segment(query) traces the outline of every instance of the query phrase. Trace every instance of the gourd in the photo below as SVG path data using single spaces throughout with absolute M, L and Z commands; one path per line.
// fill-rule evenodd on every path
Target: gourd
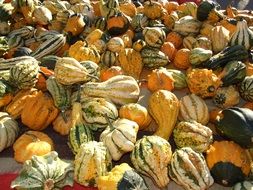
M 195 152 L 192 148 L 188 147 L 183 147 L 185 148 L 178 149 L 173 153 L 169 167 L 169 174 L 172 179 L 178 184 L 182 186 L 184 189 L 189 190 L 197 190 L 208 189 L 214 182 L 213 178 L 211 175 L 208 167 L 204 157 L 201 153 Z
M 169 60 L 173 61 L 175 57 L 175 55 L 177 51 L 177 50 L 174 45 L 170 42 L 166 42 L 161 46 L 161 50 L 164 54 L 168 56 Z
M 173 31 L 177 32 L 182 35 L 184 36 L 193 35 L 193 36 L 198 34 L 200 30 L 201 24 L 201 22 L 191 16 L 188 15 L 181 18 L 177 21 L 176 21 L 174 26 Z
M 162 5 L 158 2 L 157 2 L 150 0 L 148 1 L 146 1 L 143 5 L 143 11 L 144 15 L 148 17 L 150 19 L 157 19 L 161 17 L 162 15 L 163 9 Z
M 102 66 L 106 67 L 110 67 L 116 65 L 116 64 L 118 60 L 118 54 L 117 52 L 113 52 L 109 50 L 106 50 L 101 56 L 101 66 L 104 67 Z
M 232 188 L 232 190 L 244 190 L 242 189 L 248 190 L 252 189 L 253 185 L 252 181 L 244 180 L 246 181 L 239 182 L 235 184 Z
M 135 79 L 139 79 L 141 73 L 143 68 L 142 58 L 141 53 L 131 48 L 125 48 L 125 49 L 119 52 L 118 57 L 118 61 L 120 66 L 123 70 L 125 74 L 134 77 Z
M 80 63 L 88 72 L 88 73 L 87 77 L 88 81 L 93 81 L 93 82 L 98 80 L 100 76 L 100 72 L 101 68 L 100 69 L 99 65 L 92 61 L 81 61 Z
M 210 38 L 212 42 L 212 48 L 214 53 L 217 53 L 221 51 L 226 47 L 227 47 L 230 40 L 229 32 L 225 27 L 221 26 L 215 26 L 212 30 L 210 34 Z
M 82 85 L 81 90 L 81 94 L 87 95 L 90 96 L 94 96 L 107 98 L 116 104 L 123 105 L 127 103 L 133 103 L 137 102 L 140 93 L 140 89 L 136 81 L 133 77 L 124 75 L 117 75 L 103 82 L 89 82 Z
M 182 71 L 174 69 L 167 69 L 167 71 L 171 73 L 174 80 L 174 88 L 178 90 L 182 89 L 187 87 L 186 75 Z
M 204 62 L 211 58 L 213 53 L 211 50 L 206 50 L 202 48 L 196 48 L 192 49 L 189 56 L 189 60 L 191 64 L 192 65 L 194 66 L 199 65 Z
M 59 110 L 54 106 L 54 102 L 52 98 L 47 94 L 40 91 L 35 95 L 28 100 L 30 101 L 26 101 L 22 110 L 21 115 L 21 119 L 22 123 L 26 125 L 28 127 L 33 130 L 42 130 L 49 126 L 55 119 L 57 116 L 59 112 Z
M 100 141 L 103 142 L 109 151 L 111 156 L 114 161 L 118 161 L 125 153 L 130 152 L 134 149 L 134 145 L 136 141 L 137 137 L 137 134 L 139 127 L 137 123 L 133 121 L 126 119 L 122 118 L 118 119 L 112 123 L 110 122 L 108 117 L 107 122 L 108 120 L 108 125 L 105 129 L 101 134 L 100 137 Z
M 4 150 L 4 149 L 9 147 L 13 144 L 19 133 L 19 129 L 18 124 L 7 112 L 0 112 L 0 152 Z
M 213 140 L 212 130 L 209 128 L 193 120 L 189 120 L 191 121 L 182 121 L 178 123 L 175 127 L 173 131 L 173 134 L 174 140 L 178 148 L 189 147 L 198 152 L 205 152 L 209 147 Z
M 6 21 L 9 21 L 11 18 L 13 7 L 10 3 L 2 3 L 0 6 L 0 19 L 1 17 L 0 22 Z
M 11 183 L 11 188 L 22 189 L 26 190 L 31 189 L 61 189 L 66 186 L 73 186 L 74 181 L 73 178 L 73 170 L 74 172 L 73 164 L 62 160 L 58 156 L 58 152 L 52 151 L 45 155 L 41 156 L 31 156 L 31 160 L 27 160 L 24 164 L 18 176 Z
M 130 22 L 127 16 L 126 16 L 120 11 L 117 12 L 117 13 L 111 16 L 107 19 L 107 23 L 106 26 L 107 30 L 110 35 L 115 36 L 120 35 L 124 33 L 128 30 L 130 23 Z
M 44 92 L 45 91 L 47 91 L 46 82 L 46 81 L 50 76 L 54 75 L 54 72 L 46 67 L 40 66 L 40 70 L 38 75 L 38 79 L 35 85 L 35 88 Z
M 80 34 L 84 29 L 86 24 L 84 21 L 84 16 L 81 14 L 77 13 L 75 14 L 69 16 L 71 17 L 69 17 L 65 27 L 64 30 L 65 32 L 69 32 L 70 33 L 74 36 L 76 36 Z
M 197 69 L 192 69 L 188 70 L 186 75 L 187 77 L 187 81 L 188 87 L 191 93 L 193 93 L 201 97 L 202 98 L 212 97 L 215 95 L 216 91 L 218 88 L 222 83 L 220 79 L 213 71 L 214 70 L 205 69 L 201 69 L 195 68 Z
M 240 145 L 240 146 L 249 148 L 253 146 L 253 144 L 251 140 L 253 136 L 253 127 L 252 123 L 253 119 L 253 111 L 246 108 L 233 107 L 222 110 L 222 111 L 216 119 L 216 127 L 218 130 L 220 132 L 225 136 L 232 140 Z
M 232 141 L 215 141 L 210 147 L 206 154 L 206 161 L 215 182 L 224 186 L 232 186 L 236 184 L 238 182 L 243 181 L 250 171 L 250 159 L 245 149 L 242 148 L 237 144 Z M 231 154 L 231 150 L 233 150 L 233 154 Z
M 108 68 L 105 68 L 101 70 L 100 79 L 102 82 L 107 80 L 115 76 L 119 75 L 123 75 L 124 73 L 123 69 L 119 66 L 112 66 Z
M 131 26 L 135 32 L 141 32 L 143 29 L 144 28 L 148 26 L 149 21 L 147 16 L 146 16 L 142 13 L 137 13 L 134 17 L 133 15 L 131 22 L 130 21 Z
M 153 48 L 146 46 L 141 51 L 142 62 L 144 66 L 144 67 L 151 68 L 157 68 L 165 66 L 170 63 L 170 61 L 167 55 L 166 56 L 163 52 L 156 48 Z
M 120 37 L 112 37 L 107 43 L 107 48 L 109 51 L 116 52 L 120 52 L 120 51 L 124 50 L 125 47 L 124 42 Z
M 192 48 L 202 48 L 208 50 L 212 50 L 212 42 L 209 38 L 201 36 L 197 38 L 192 42 Z
M 145 27 L 142 32 L 144 37 L 144 39 L 147 45 L 154 48 L 160 48 L 164 42 L 165 41 L 165 37 L 166 37 L 165 33 L 162 28 L 158 27 Z
M 35 84 L 37 80 L 37 75 L 39 71 L 39 67 L 37 62 L 35 61 L 24 61 L 18 63 L 12 67 L 11 66 L 10 73 L 10 82 L 15 86 L 20 89 L 27 89 L 32 88 Z
M 119 112 L 119 117 L 122 118 L 128 119 L 134 121 L 138 124 L 139 128 L 139 130 L 141 130 L 145 129 L 149 125 L 151 121 L 151 117 L 146 108 L 146 107 L 143 106 L 137 103 L 128 103 L 130 104 L 126 104 L 120 107 Z
M 108 173 L 108 174 L 104 176 L 100 176 L 98 179 L 98 189 L 103 190 L 118 190 L 125 189 L 132 190 L 139 189 L 144 190 L 148 190 L 148 188 L 143 178 L 132 168 L 126 163 L 121 163 L 123 164 L 117 165 Z
M 249 28 L 246 21 L 244 20 L 239 20 L 237 23 L 235 32 L 233 34 L 231 37 L 231 42 L 230 40 L 231 45 L 240 45 L 244 46 L 246 50 L 249 50 L 253 45 L 253 31 L 249 29 Z
M 66 110 L 64 113 L 64 117 L 63 114 L 58 114 L 58 115 L 54 121 L 52 123 L 54 131 L 58 132 L 61 135 L 68 135 L 71 127 L 72 127 L 71 122 L 71 110 Z
M 226 87 L 218 88 L 214 97 L 213 96 L 213 101 L 216 106 L 222 108 L 226 108 L 234 106 L 238 104 L 239 104 L 240 98 L 239 92 L 237 91 L 235 87 L 231 85 L 231 86 Z
M 40 7 L 36 7 L 33 12 L 34 21 L 38 24 L 41 25 L 48 25 L 52 20 L 53 19 L 52 14 L 50 10 L 44 6 L 38 6 Z
M 14 159 L 18 162 L 24 163 L 26 160 L 30 160 L 34 155 L 38 156 L 42 156 L 54 150 L 54 144 L 51 138 L 46 135 L 45 133 L 37 131 L 28 131 L 24 133 L 15 141 L 15 143 L 13 145 L 14 155 Z
M 170 42 L 174 45 L 176 49 L 180 49 L 181 46 L 183 42 L 183 38 L 182 35 L 181 35 L 177 32 L 173 31 L 169 33 L 168 34 L 166 37 L 166 42 Z
M 102 176 L 107 175 L 107 174 L 112 167 L 111 158 L 109 153 L 107 149 L 103 143 L 102 142 L 90 141 L 91 142 L 84 143 L 81 145 L 75 157 L 74 164 L 74 180 L 78 183 L 85 186 L 97 186 L 97 181 L 100 176 Z
M 158 136 L 154 135 L 152 136 L 145 136 L 138 140 L 135 145 L 134 149 L 131 154 L 130 157 L 131 157 L 131 161 L 134 167 L 138 172 L 151 178 L 157 185 L 160 188 L 166 187 L 170 180 L 168 176 L 168 164 L 170 163 L 172 154 L 171 147 L 171 146 L 168 141 Z
M 201 125 L 205 125 L 208 123 L 209 119 L 208 107 L 207 106 L 204 100 L 198 96 L 194 94 L 190 94 L 185 96 L 180 99 L 180 108 L 179 119 L 182 121 L 188 121 L 193 120 L 197 122 L 203 124 Z
M 239 86 L 239 89 L 240 95 L 244 100 L 248 101 L 253 102 L 253 87 L 252 83 L 253 79 L 253 76 L 248 76 L 244 78 L 244 79 Z
M 148 109 L 150 114 L 154 119 L 158 125 L 158 129 L 156 131 L 154 135 L 156 135 L 168 140 L 172 132 L 177 120 L 177 118 L 179 111 L 179 102 L 176 96 L 176 95 L 169 91 L 165 90 L 158 90 L 151 95 L 148 101 Z
M 173 63 L 176 68 L 183 69 L 187 69 L 189 68 L 191 64 L 190 63 L 190 58 L 189 60 L 191 50 L 190 52 L 190 50 L 186 48 L 181 48 L 183 49 L 178 50 L 175 55 L 175 57 Z
M 0 108 L 7 106 L 12 100 L 13 96 L 11 93 L 7 93 L 9 94 L 5 94 L 2 96 L 0 96 Z

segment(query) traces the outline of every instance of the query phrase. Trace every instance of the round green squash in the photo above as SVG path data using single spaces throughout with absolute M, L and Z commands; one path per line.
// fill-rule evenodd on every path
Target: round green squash
M 248 76 L 246 77 L 245 77 L 241 84 L 239 86 L 239 91 L 242 98 L 247 101 L 253 102 L 253 76 Z

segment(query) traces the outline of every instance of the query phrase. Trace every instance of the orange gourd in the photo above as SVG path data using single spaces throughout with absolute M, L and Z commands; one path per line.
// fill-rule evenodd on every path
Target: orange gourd
M 105 68 L 101 70 L 100 75 L 100 79 L 101 81 L 105 81 L 117 75 L 121 75 L 124 74 L 123 69 L 119 66 L 113 66 L 109 68 Z
M 178 2 L 173 1 L 169 1 L 165 3 L 164 7 L 165 9 L 168 13 L 169 15 L 172 11 L 176 11 L 177 10 L 179 6 Z
M 179 68 L 180 69 L 187 69 L 191 66 L 189 58 L 191 50 L 190 52 L 190 50 L 186 48 L 181 48 L 183 49 L 178 50 L 175 55 L 174 61 L 173 62 L 175 67 Z
M 45 91 L 47 91 L 46 82 L 47 78 L 54 74 L 54 72 L 46 67 L 44 67 L 40 66 L 40 71 L 38 75 L 38 79 L 36 84 L 35 87 L 40 90 Z
M 9 93 L 7 94 L 6 94 L 2 97 L 0 97 L 0 108 L 5 106 L 9 104 L 11 101 L 13 97 L 13 95 Z
M 174 44 L 175 48 L 178 49 L 180 48 L 183 42 L 183 38 L 182 37 L 179 33 L 175 32 L 171 32 L 166 36 L 166 40 L 164 41 L 168 42 L 172 42 L 170 43 Z
M 82 15 L 83 14 L 73 14 L 75 15 L 71 15 L 71 16 L 68 20 L 66 25 L 64 29 L 64 31 L 70 33 L 74 36 L 76 36 L 80 34 L 84 29 L 86 24 L 85 25 L 84 18 Z
M 61 135 L 68 135 L 71 127 L 73 126 L 72 123 L 71 116 L 71 112 L 72 114 L 71 110 L 68 110 L 64 112 L 64 117 L 63 119 L 63 114 L 59 114 L 55 120 L 54 120 L 52 124 L 53 124 L 53 129 Z
M 174 45 L 173 43 L 169 42 L 165 42 L 161 47 L 161 51 L 166 55 L 168 56 L 170 61 L 173 61 L 175 57 L 177 50 Z

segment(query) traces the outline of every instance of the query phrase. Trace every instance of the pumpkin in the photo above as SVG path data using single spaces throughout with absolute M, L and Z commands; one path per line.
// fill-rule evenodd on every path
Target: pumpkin
M 64 112 L 64 117 L 63 114 L 58 114 L 58 115 L 54 121 L 52 123 L 54 131 L 58 132 L 61 135 L 68 135 L 71 127 L 72 127 L 71 124 L 71 110 L 68 110 Z
M 200 34 L 205 37 L 210 38 L 210 34 L 214 26 L 213 24 L 207 21 L 204 21 L 202 24 L 200 31 Z
M 53 151 L 41 156 L 31 156 L 31 160 L 27 160 L 24 164 L 18 176 L 11 183 L 11 188 L 22 189 L 29 189 L 34 188 L 45 189 L 49 189 L 62 188 L 66 186 L 73 186 L 74 181 L 73 178 L 73 170 L 74 172 L 73 164 L 62 160 L 58 156 L 58 152 Z
M 38 156 L 42 156 L 54 150 L 54 144 L 51 138 L 46 135 L 45 133 L 37 131 L 28 131 L 24 133 L 15 141 L 15 143 L 13 145 L 14 155 L 14 159 L 18 162 L 24 163 L 26 161 L 31 159 L 34 155 Z
M 190 66 L 191 65 L 190 62 L 189 58 L 190 54 L 190 50 L 186 48 L 181 48 L 183 49 L 178 50 L 175 55 L 175 57 L 173 61 L 174 66 L 180 69 L 188 69 Z
M 123 75 L 124 73 L 124 72 L 120 66 L 111 66 L 113 67 L 103 69 L 101 70 L 100 79 L 101 81 L 105 81 L 117 75 Z
M 204 100 L 198 96 L 194 94 L 184 95 L 180 100 L 180 108 L 179 119 L 183 121 L 188 121 L 193 120 L 204 125 L 205 125 L 208 123 L 209 119 L 208 108 Z
M 110 154 L 105 146 L 102 142 L 90 141 L 91 142 L 84 143 L 81 145 L 75 157 L 74 164 L 74 180 L 78 183 L 85 186 L 97 186 L 97 181 L 100 176 L 108 175 L 107 174 L 109 170 L 110 170 L 112 166 Z
M 172 30 L 175 24 L 175 22 L 179 20 L 179 16 L 177 12 L 178 11 L 172 11 L 171 14 L 167 14 L 165 13 L 162 18 L 163 23 L 168 29 Z
M 252 92 L 253 88 L 252 82 L 253 80 L 253 76 L 248 76 L 244 78 L 244 79 L 239 86 L 239 89 L 240 95 L 244 100 L 248 101 L 253 102 L 253 92 L 252 94 L 253 90 Z
M 157 19 L 161 17 L 163 12 L 163 8 L 161 4 L 160 3 L 155 1 L 149 0 L 150 1 L 145 1 L 143 4 L 143 11 L 144 15 L 148 17 L 150 19 Z
M 174 57 L 175 59 L 175 55 L 177 51 L 177 50 L 173 44 L 174 43 L 169 42 L 166 42 L 161 46 L 161 50 L 167 57 L 168 55 L 169 61 L 170 59 L 173 63 Z
M 161 67 L 158 69 L 156 69 L 152 70 L 152 73 L 148 75 L 147 84 L 148 89 L 153 92 L 159 90 L 164 89 L 162 90 L 167 90 L 172 91 L 174 88 L 174 80 L 172 74 L 165 69 L 167 68 Z
M 160 188 L 166 187 L 170 181 L 168 175 L 168 167 L 167 167 L 171 160 L 172 153 L 171 148 L 171 146 L 168 141 L 158 136 L 153 135 L 155 136 L 145 136 L 138 140 L 135 145 L 134 149 L 131 154 L 130 157 L 131 157 L 131 161 L 134 167 L 138 172 L 151 178 L 157 185 Z
M 205 126 L 193 120 L 188 120 L 190 121 L 182 121 L 178 123 L 175 127 L 173 131 L 173 134 L 174 140 L 178 148 L 189 147 L 198 152 L 205 152 L 213 141 L 212 130 Z
M 246 108 L 253 110 L 253 102 L 247 102 L 241 107 Z
M 214 54 L 215 53 L 217 53 L 221 51 L 226 47 L 227 47 L 230 40 L 230 37 L 229 32 L 225 27 L 221 26 L 215 26 L 212 30 L 210 34 L 210 39 L 212 42 L 212 46 Z
M 103 142 L 109 151 L 111 156 L 114 161 L 118 161 L 125 153 L 130 152 L 134 149 L 134 145 L 136 141 L 137 137 L 137 134 L 139 127 L 137 123 L 133 121 L 123 118 L 118 119 L 112 123 L 110 122 L 108 117 L 107 122 L 108 120 L 108 125 L 105 129 L 101 134 L 100 137 L 100 141 Z
M 169 1 L 165 3 L 164 7 L 166 10 L 169 15 L 172 11 L 176 11 L 177 10 L 179 6 L 178 2 L 170 1 Z
M 215 141 L 210 147 L 206 154 L 206 161 L 215 182 L 224 186 L 232 186 L 236 184 L 238 182 L 243 181 L 250 171 L 250 160 L 245 150 L 245 149 L 242 148 L 237 144 L 232 141 Z M 231 154 L 231 150 L 233 150 L 233 154 Z
M 124 40 L 123 42 L 122 38 L 118 37 L 112 37 L 107 43 L 107 49 L 112 52 L 119 52 L 123 50 L 124 50 Z
M 121 163 L 123 164 L 117 165 L 106 175 L 102 176 L 99 177 L 97 182 L 98 184 L 98 189 L 105 190 L 118 190 L 122 189 L 135 190 L 135 189 L 148 190 L 148 188 L 143 178 L 132 168 L 126 163 Z
M 214 108 L 216 109 L 212 109 L 209 113 L 209 122 L 214 123 L 212 124 L 216 123 L 216 118 L 221 115 L 222 109 L 218 108 Z
M 213 53 L 211 50 L 206 50 L 202 48 L 196 48 L 192 49 L 189 56 L 189 60 L 191 64 L 192 65 L 194 66 L 199 65 L 204 62 L 211 58 Z
M 35 85 L 35 87 L 39 90 L 45 91 L 47 90 L 46 83 L 47 78 L 54 74 L 54 72 L 46 67 L 40 66 L 40 70 L 38 74 L 38 79 Z
M 141 58 L 141 53 L 131 48 L 126 48 L 119 52 L 118 57 L 118 61 L 120 66 L 123 70 L 125 74 L 134 77 L 135 79 L 139 79 L 141 73 L 143 68 L 142 57 Z
M 252 76 L 253 74 L 253 63 L 250 62 L 246 62 L 246 76 Z M 253 52 L 252 51 L 252 53 L 253 53 Z
M 221 82 L 220 78 L 218 78 L 212 70 L 204 69 L 199 69 L 195 68 L 197 69 L 192 69 L 188 70 L 187 75 L 187 82 L 190 92 L 195 94 L 198 95 L 203 98 L 212 97 L 216 94 L 215 93 L 219 86 L 221 86 L 222 82 Z
M 145 41 L 148 46 L 156 48 L 160 48 L 163 44 L 165 40 L 165 36 L 166 37 L 165 33 L 162 28 L 158 27 L 145 27 L 142 32 Z
M 17 93 L 13 98 L 11 102 L 6 108 L 6 112 L 7 112 L 15 119 L 20 117 L 26 101 L 30 101 L 30 99 L 38 94 L 38 90 L 34 88 L 26 90 L 21 90 L 17 92 Z
M 13 144 L 17 137 L 19 133 L 19 129 L 18 124 L 7 112 L 0 112 L 0 152 L 4 150 L 4 149 L 9 147 Z
M 64 29 L 65 32 L 69 32 L 70 33 L 74 36 L 77 36 L 78 35 L 83 31 L 86 24 L 84 21 L 84 18 L 82 14 L 75 14 L 71 15 L 68 19 L 68 20 Z
M 165 39 L 166 42 L 170 42 L 174 45 L 176 49 L 179 49 L 183 43 L 183 37 L 178 33 L 173 31 L 169 33 L 168 33 L 166 37 L 166 41 Z
M 120 35 L 124 33 L 128 30 L 130 23 L 128 18 L 123 13 L 119 11 L 119 12 L 114 15 L 110 16 L 107 20 L 107 27 L 106 25 L 107 30 L 110 35 L 115 36 Z
M 193 189 L 197 190 L 208 189 L 214 182 L 214 180 L 210 173 L 210 172 L 204 157 L 201 153 L 195 152 L 192 148 L 188 147 L 183 147 L 185 148 L 178 149 L 173 153 L 169 167 L 169 174 L 172 179 L 178 184 L 182 186 L 184 189 L 189 190 Z
M 253 184 L 252 181 L 246 180 L 245 181 L 239 182 L 235 184 L 232 188 L 232 190 L 240 190 L 247 189 L 245 190 L 249 189 L 252 189 L 253 188 Z
M 176 95 L 169 91 L 165 90 L 158 90 L 151 95 L 148 101 L 148 109 L 150 114 L 154 119 L 158 125 L 158 129 L 156 130 L 155 135 L 159 136 L 167 140 L 168 140 L 171 135 L 171 134 L 176 123 L 179 111 L 179 102 L 176 96 Z
M 213 101 L 216 106 L 222 108 L 226 108 L 234 106 L 238 104 L 239 104 L 240 98 L 239 92 L 237 91 L 235 87 L 231 85 L 231 86 L 226 87 L 218 88 L 214 97 L 213 96 Z
M 134 3 L 130 2 L 121 2 L 119 5 L 119 10 L 125 14 L 126 15 L 130 17 L 134 17 L 132 16 L 136 15 L 137 11 L 135 6 Z
M 28 127 L 33 130 L 42 130 L 46 128 L 50 124 L 52 123 L 57 116 L 59 112 L 59 110 L 54 106 L 54 102 L 52 98 L 47 94 L 40 91 L 35 95 L 28 100 L 30 101 L 26 101 L 22 110 L 21 116 L 21 120 L 23 124 L 24 124 Z
M 125 118 L 134 121 L 138 124 L 139 128 L 139 130 L 143 130 L 143 129 L 147 128 L 151 121 L 151 117 L 147 109 L 143 106 L 137 103 L 128 103 L 130 104 L 126 104 L 120 107 L 119 112 L 119 117 L 121 118 Z
M 227 137 L 235 142 L 241 146 L 245 147 L 250 148 L 253 146 L 253 144 L 251 140 L 253 136 L 253 128 L 252 124 L 253 118 L 253 111 L 246 108 L 233 107 L 222 110 L 222 112 L 218 116 L 215 123 L 218 130 L 223 135 Z

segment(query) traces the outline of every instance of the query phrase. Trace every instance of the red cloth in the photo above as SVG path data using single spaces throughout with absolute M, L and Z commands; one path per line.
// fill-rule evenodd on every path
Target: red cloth
M 17 174 L 0 174 L 0 188 L 4 190 L 11 190 L 10 185 L 12 180 L 13 181 L 17 176 Z M 74 190 L 72 189 L 77 190 L 97 190 L 97 188 L 94 188 L 84 187 L 76 183 L 75 182 L 73 187 L 65 187 L 64 190 Z

